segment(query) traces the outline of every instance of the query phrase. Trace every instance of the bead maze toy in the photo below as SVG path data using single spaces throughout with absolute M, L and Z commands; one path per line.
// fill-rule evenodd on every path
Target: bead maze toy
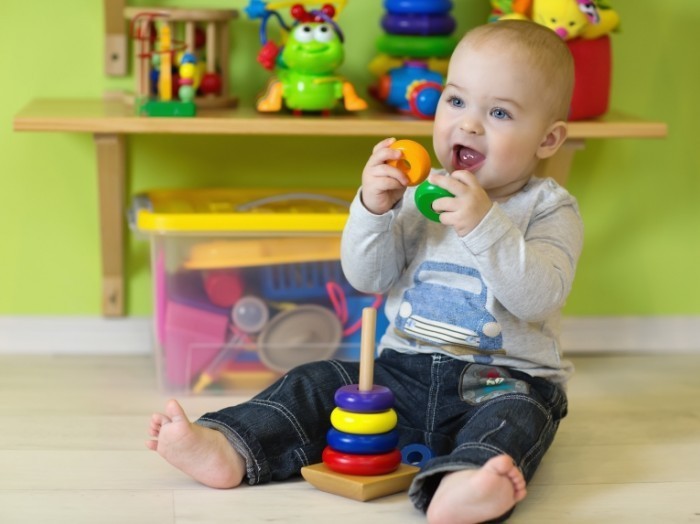
M 139 114 L 149 116 L 194 116 L 197 108 L 214 108 L 235 105 L 236 99 L 229 95 L 229 22 L 238 15 L 236 10 L 126 8 L 123 13 L 130 22 L 130 33 L 134 43 L 136 90 L 134 103 Z
M 415 202 L 418 209 L 425 217 L 439 223 L 439 213 L 435 212 L 432 207 L 434 200 L 445 197 L 453 197 L 451 193 L 444 189 L 430 183 L 426 180 L 430 171 L 430 156 L 423 146 L 416 142 L 409 140 L 398 140 L 392 144 L 390 148 L 401 150 L 403 154 L 402 159 L 388 163 L 401 170 L 409 179 L 409 186 L 418 186 L 415 192 Z
M 262 47 L 257 59 L 263 67 L 274 72 L 265 92 L 258 100 L 256 107 L 259 112 L 278 112 L 285 106 L 298 116 L 306 112 L 319 112 L 326 115 L 342 100 L 346 111 L 359 111 L 367 108 L 366 102 L 359 97 L 351 83 L 337 74 L 336 70 L 344 61 L 344 36 L 336 21 L 347 0 L 337 0 L 337 9 L 332 3 L 326 3 L 319 9 L 306 10 L 305 6 L 319 3 L 314 1 L 298 0 L 267 3 L 262 0 L 251 0 L 246 10 L 251 19 L 261 19 L 260 38 Z M 286 42 L 279 44 L 267 38 L 267 29 L 270 19 L 276 19 L 285 33 Z M 295 21 L 289 24 L 279 15 L 279 10 L 291 6 L 290 14 Z
M 373 384 L 375 341 L 376 310 L 372 307 L 363 309 L 359 384 L 341 387 L 336 392 L 334 398 L 336 406 L 331 415 L 332 426 L 327 435 L 328 444 L 322 454 L 322 463 L 302 468 L 301 473 L 307 481 L 320 490 L 361 501 L 366 501 L 406 490 L 420 468 L 402 463 L 402 454 L 396 447 L 398 443 L 397 416 L 393 409 L 394 401 L 393 392 L 387 388 Z

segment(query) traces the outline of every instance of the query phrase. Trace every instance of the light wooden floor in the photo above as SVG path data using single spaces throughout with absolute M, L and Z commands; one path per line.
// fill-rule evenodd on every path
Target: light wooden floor
M 37 357 L 1 356 L 0 361 L 0 523 L 125 524 L 267 522 L 296 523 L 417 523 L 426 521 L 401 494 L 363 504 L 320 492 L 303 481 L 224 491 L 202 487 L 168 465 L 143 446 L 149 414 L 161 408 L 167 398 L 157 390 L 151 360 L 144 357 Z M 674 355 L 668 356 L 582 357 L 575 359 L 578 373 L 570 384 L 570 416 L 564 421 L 555 442 L 529 488 L 529 495 L 510 520 L 514 523 L 700 523 L 700 355 Z M 189 398 L 181 399 L 191 418 L 241 399 L 228 397 Z

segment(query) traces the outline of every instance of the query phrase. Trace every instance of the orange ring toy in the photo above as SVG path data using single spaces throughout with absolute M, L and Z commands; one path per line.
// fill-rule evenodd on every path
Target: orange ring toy
M 409 180 L 409 185 L 414 186 L 419 184 L 427 178 L 431 168 L 431 161 L 428 151 L 420 144 L 411 140 L 398 140 L 391 145 L 390 148 L 402 151 L 403 156 L 400 160 L 390 161 L 387 163 L 397 168 L 403 172 Z

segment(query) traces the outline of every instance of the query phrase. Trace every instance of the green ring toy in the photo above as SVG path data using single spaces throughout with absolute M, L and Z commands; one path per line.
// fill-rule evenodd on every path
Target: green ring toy
M 392 409 L 383 412 L 375 413 L 357 413 L 349 411 L 336 407 L 331 414 L 331 422 L 332 426 L 341 432 L 364 435 L 385 433 L 396 427 L 398 420 L 396 412 Z
M 380 52 L 393 56 L 408 56 L 414 58 L 440 58 L 449 57 L 456 46 L 458 41 L 455 37 L 449 36 L 426 36 L 383 34 L 377 41 L 377 47 Z
M 416 206 L 421 213 L 428 219 L 436 222 L 440 222 L 439 213 L 434 210 L 432 206 L 433 202 L 437 199 L 447 197 L 454 197 L 454 195 L 448 191 L 442 188 L 425 181 L 419 185 L 416 189 L 414 197 Z

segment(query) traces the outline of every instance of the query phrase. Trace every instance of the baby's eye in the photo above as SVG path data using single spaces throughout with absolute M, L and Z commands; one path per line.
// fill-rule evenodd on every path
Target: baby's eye
M 464 107 L 464 102 L 462 99 L 455 96 L 450 96 L 447 100 L 448 104 L 453 107 L 460 108 Z
M 511 115 L 505 110 L 501 108 L 494 108 L 490 111 L 490 115 L 497 119 L 510 119 Z

